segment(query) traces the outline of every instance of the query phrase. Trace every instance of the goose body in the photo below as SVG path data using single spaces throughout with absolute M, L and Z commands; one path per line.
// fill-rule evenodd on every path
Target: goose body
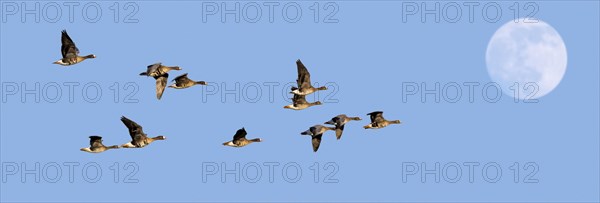
M 383 128 L 391 124 L 399 124 L 402 122 L 399 120 L 394 120 L 390 121 L 385 119 L 382 114 L 384 113 L 381 111 L 376 111 L 368 114 L 366 114 L 370 116 L 371 123 L 363 127 L 366 129 L 376 129 Z
M 143 131 L 142 126 L 141 126 L 135 122 L 123 116 L 122 115 L 121 120 L 123 123 L 128 129 L 130 136 L 132 140 L 129 142 L 122 145 L 121 146 L 121 147 L 126 148 L 142 148 L 150 144 L 155 141 L 160 140 L 166 140 L 166 136 L 158 136 L 150 138 Z
M 142 72 L 138 75 L 152 77 L 156 80 L 156 95 L 157 99 L 161 99 L 165 89 L 166 88 L 169 75 L 168 72 L 171 70 L 181 70 L 181 68 L 177 66 L 165 66 L 160 63 L 154 63 L 156 64 L 149 65 L 147 66 L 147 70 L 144 72 Z
M 84 56 L 79 56 L 78 54 L 80 53 L 78 48 L 77 48 L 75 44 L 66 31 L 67 30 L 63 30 L 61 33 L 61 49 L 62 59 L 60 59 L 52 63 L 64 66 L 68 66 L 76 64 L 81 62 L 87 59 L 96 58 L 95 54 L 91 54 Z
M 245 128 L 243 128 L 238 130 L 237 130 L 235 136 L 234 134 L 233 139 L 234 140 L 223 143 L 224 146 L 239 147 L 243 147 L 254 142 L 261 142 L 263 141 L 259 138 L 250 139 L 246 139 L 247 132 L 246 132 Z
M 208 84 L 204 81 L 196 81 L 192 80 L 187 77 L 187 75 L 189 74 L 185 73 L 173 79 L 174 83 L 169 86 L 171 88 L 182 89 L 190 87 L 196 85 L 205 85 Z
M 304 95 L 297 95 L 295 94 L 292 99 L 293 104 L 287 105 L 283 108 L 295 110 L 300 110 L 305 109 L 312 106 L 318 105 L 322 105 L 323 104 L 319 101 L 313 102 L 311 103 L 307 102 Z
M 161 64 L 163 63 L 157 62 L 159 63 L 152 64 L 147 66 L 147 70 L 145 72 L 141 72 L 139 75 L 143 76 L 154 77 L 159 76 L 165 74 L 171 70 L 183 70 L 178 66 L 166 66 Z
M 326 90 L 328 89 L 324 86 L 316 88 L 312 86 L 310 78 L 310 74 L 307 69 L 300 60 L 299 58 L 296 62 L 297 66 L 298 75 L 297 82 L 298 87 L 292 87 L 290 94 L 291 93 L 297 95 L 302 95 L 302 96 L 306 95 L 322 90 Z
M 98 153 L 103 152 L 110 149 L 118 149 L 119 147 L 118 145 L 108 146 L 103 145 L 101 136 L 90 136 L 90 147 L 85 148 L 81 148 L 80 150 L 85 152 L 94 153 Z
M 323 126 L 321 125 L 314 125 L 307 130 L 303 132 L 301 132 L 301 135 L 310 135 L 312 138 L 312 143 L 313 151 L 316 152 L 317 152 L 320 146 L 321 140 L 322 140 L 322 136 L 326 131 L 331 130 L 335 130 L 335 128 Z
M 342 136 L 345 125 L 347 123 L 353 120 L 357 120 L 358 121 L 362 119 L 358 117 L 350 117 L 344 114 L 341 114 L 334 117 L 329 121 L 328 121 L 323 124 L 335 125 L 336 138 L 339 140 L 341 137 Z

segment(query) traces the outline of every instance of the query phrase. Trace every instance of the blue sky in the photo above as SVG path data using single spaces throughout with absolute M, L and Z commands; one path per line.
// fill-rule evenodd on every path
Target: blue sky
M 0 64 L 2 87 L 0 146 L 2 168 L 1 201 L 142 201 L 146 202 L 175 201 L 475 201 L 599 201 L 599 58 L 599 3 L 595 1 L 536 1 L 538 11 L 534 16 L 554 27 L 565 43 L 568 55 L 567 70 L 560 84 L 536 103 L 516 102 L 505 93 L 497 103 L 486 102 L 481 87 L 491 81 L 486 68 L 485 55 L 488 42 L 497 29 L 514 18 L 510 7 L 515 2 L 503 1 L 498 4 L 503 14 L 497 22 L 486 22 L 481 13 L 484 2 L 475 8 L 474 22 L 468 22 L 466 7 L 462 7 L 463 17 L 456 24 L 443 19 L 437 24 L 429 15 L 425 23 L 416 15 L 402 21 L 402 3 L 391 1 L 344 1 L 331 4 L 319 3 L 319 23 L 314 23 L 314 1 L 297 2 L 303 14 L 295 24 L 278 14 L 288 2 L 279 2 L 272 23 L 267 18 L 268 7 L 259 2 L 263 17 L 253 24 L 241 16 L 238 24 L 229 13 L 223 23 L 219 14 L 203 17 L 203 3 L 190 1 L 142 1 L 129 4 L 119 3 L 118 24 L 114 20 L 114 1 L 96 1 L 103 15 L 93 24 L 80 15 L 86 2 L 75 7 L 74 20 L 69 23 L 67 7 L 60 1 L 61 18 L 53 24 L 53 5 L 40 1 L 40 23 L 30 14 L 21 22 L 21 13 L 12 14 L 13 3 L 2 2 Z M 289 102 L 283 97 L 288 83 L 296 81 L 296 59 L 301 59 L 311 73 L 313 82 L 332 85 L 318 96 L 326 104 L 299 111 L 283 109 Z M 122 144 L 129 140 L 126 127 L 118 119 L 123 115 L 139 123 L 149 135 L 165 135 L 168 139 L 141 149 L 121 149 L 94 155 L 78 151 L 88 144 L 88 135 L 102 135 L 105 145 Z M 180 66 L 184 70 L 171 72 L 171 77 L 188 72 L 191 79 L 209 81 L 210 87 L 197 86 L 182 90 L 167 89 L 159 102 L 155 97 L 153 79 L 137 76 L 146 66 L 156 62 Z M 426 95 L 426 102 L 421 100 L 420 93 L 403 99 L 403 84 L 423 84 L 432 90 L 435 84 L 466 83 L 479 83 L 471 103 L 463 86 L 459 102 L 434 101 L 434 95 Z M 362 117 L 362 121 L 349 123 L 341 140 L 335 140 L 333 133 L 325 134 L 318 153 L 313 153 L 309 138 L 299 133 L 342 113 Z M 67 68 L 50 64 L 60 58 L 60 32 L 66 28 L 83 55 L 94 54 L 98 57 Z M 366 113 L 382 109 L 386 118 L 403 120 L 403 124 L 378 130 L 361 129 L 369 122 Z M 265 140 L 240 149 L 222 146 L 240 127 L 245 127 L 249 138 L 259 137 Z M 422 169 L 431 170 L 440 163 L 439 182 L 429 173 L 421 180 Z M 230 173 L 221 180 L 221 171 L 234 169 L 239 164 L 240 182 Z M 34 175 L 21 172 L 35 168 L 40 163 L 38 184 Z M 467 164 L 475 164 L 474 181 L 469 181 Z M 32 90 L 37 82 L 41 85 L 33 94 L 23 94 L 23 85 Z M 136 23 L 123 23 L 134 7 Z M 73 182 L 69 181 L 69 164 L 76 164 Z M 240 9 L 252 10 L 254 4 L 240 1 Z M 208 165 L 219 167 L 217 175 L 209 175 Z M 260 166 L 261 177 L 253 184 L 256 166 Z M 274 165 L 273 182 L 269 180 L 268 165 Z M 461 167 L 461 176 L 454 182 L 456 164 Z M 420 171 L 411 176 L 408 167 L 417 165 Z M 323 22 L 334 8 L 338 9 L 328 23 Z M 495 179 L 495 166 L 501 167 L 502 175 Z M 75 84 L 71 98 L 66 84 Z M 96 166 L 101 168 L 102 174 L 95 179 Z M 53 102 L 57 86 L 62 94 Z M 302 168 L 301 176 L 295 177 L 296 167 Z M 90 190 L 100 195 L 90 200 Z M 60 166 L 61 176 L 56 177 L 56 165 Z M 271 97 L 267 85 L 275 85 Z M 257 85 L 262 93 L 255 100 Z M 103 93 L 95 99 L 96 87 Z M 17 1 L 16 5 L 20 12 L 24 5 Z M 234 2 L 227 1 L 228 10 L 234 6 Z M 481 175 L 485 165 L 488 175 Z M 19 91 L 9 94 L 16 85 Z M 34 2 L 24 3 L 32 9 Z M 115 170 L 120 173 L 115 183 Z M 518 18 L 528 14 L 521 11 Z

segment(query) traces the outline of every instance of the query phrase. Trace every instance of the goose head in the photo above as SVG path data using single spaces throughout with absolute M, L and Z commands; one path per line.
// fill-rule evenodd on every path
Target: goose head
M 302 135 L 312 135 L 312 132 L 309 130 L 307 130 L 300 133 Z

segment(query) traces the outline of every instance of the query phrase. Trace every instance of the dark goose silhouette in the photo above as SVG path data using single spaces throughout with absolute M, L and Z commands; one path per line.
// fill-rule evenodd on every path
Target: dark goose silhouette
M 247 132 L 246 132 L 245 128 L 240 128 L 242 129 L 237 130 L 235 136 L 234 134 L 233 139 L 234 140 L 223 143 L 223 145 L 227 146 L 236 147 L 243 147 L 254 142 L 261 142 L 263 141 L 259 138 L 249 139 L 251 140 L 246 139 Z
M 313 102 L 311 103 L 307 102 L 304 95 L 297 95 L 295 94 L 292 99 L 293 104 L 287 105 L 282 108 L 297 110 L 301 110 L 312 106 L 318 105 L 322 105 L 323 104 L 319 101 Z
M 353 120 L 354 120 L 358 121 L 362 119 L 358 117 L 350 117 L 344 114 L 341 114 L 337 116 L 332 118 L 331 120 L 324 123 L 324 124 L 335 125 L 336 138 L 339 140 L 341 137 L 346 123 Z
M 80 53 L 78 49 L 73 41 L 67 33 L 66 30 L 63 30 L 61 36 L 61 42 L 62 44 L 61 49 L 62 59 L 60 59 L 52 63 L 64 66 L 68 66 L 76 64 L 81 62 L 87 59 L 96 58 L 95 54 L 91 54 L 84 56 L 79 56 L 78 54 Z
M 291 89 L 291 93 L 297 95 L 307 95 L 315 92 L 321 90 L 326 90 L 328 89 L 324 86 L 317 88 L 313 87 L 311 83 L 310 76 L 310 74 L 307 69 L 300 60 L 299 58 L 296 62 L 298 71 L 298 75 L 297 82 L 298 87 L 292 87 Z
M 181 68 L 177 66 L 165 66 L 160 63 L 154 63 L 156 64 L 148 65 L 146 71 L 139 74 L 139 75 L 144 76 L 153 77 L 156 81 L 156 95 L 157 99 L 161 99 L 167 84 L 169 74 L 167 73 L 171 70 L 181 70 Z
M 80 150 L 85 152 L 94 153 L 98 153 L 103 152 L 110 149 L 118 149 L 119 147 L 118 145 L 108 146 L 103 145 L 101 136 L 89 136 L 90 140 L 90 147 L 86 148 L 81 148 Z
M 366 114 L 370 116 L 371 123 L 363 127 L 366 129 L 376 129 L 383 128 L 391 124 L 400 124 L 401 122 L 402 121 L 398 120 L 389 121 L 385 119 L 384 119 L 382 111 L 376 111 L 368 114 Z
M 204 81 L 196 81 L 192 80 L 187 77 L 188 73 L 185 73 L 171 80 L 176 82 L 172 84 L 168 87 L 172 88 L 181 89 L 188 88 L 195 85 L 204 85 L 208 84 Z
M 313 151 L 316 152 L 318 151 L 319 147 L 321 142 L 322 136 L 326 131 L 331 130 L 335 130 L 335 128 L 323 126 L 321 125 L 314 125 L 307 130 L 301 133 L 301 135 L 309 135 L 312 137 L 312 141 Z
M 121 147 L 126 148 L 141 148 L 146 146 L 157 140 L 165 140 L 166 138 L 167 137 L 161 135 L 151 138 L 150 138 L 146 136 L 148 135 L 143 132 L 142 126 L 141 126 L 135 122 L 129 119 L 122 115 L 121 120 L 126 127 L 127 127 L 132 140 L 129 142 L 125 144 L 121 145 Z

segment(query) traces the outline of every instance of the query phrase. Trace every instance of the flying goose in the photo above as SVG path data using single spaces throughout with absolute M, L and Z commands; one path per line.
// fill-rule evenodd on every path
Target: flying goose
M 293 99 L 292 97 L 293 104 L 287 105 L 282 108 L 297 110 L 301 110 L 315 105 L 321 105 L 323 104 L 319 101 L 318 101 L 311 103 L 307 102 L 304 95 L 300 95 L 294 94 Z
M 98 153 L 103 152 L 110 149 L 118 149 L 119 147 L 118 145 L 108 146 L 103 145 L 101 136 L 89 136 L 90 140 L 90 147 L 86 148 L 81 148 L 80 150 L 85 152 L 94 153 Z
M 313 87 L 310 80 L 310 74 L 307 69 L 300 60 L 299 58 L 296 62 L 297 65 L 298 75 L 297 83 L 298 87 L 292 87 L 290 92 L 296 95 L 307 95 L 315 92 L 321 90 L 327 90 L 327 87 L 323 86 L 318 88 Z
M 196 85 L 204 85 L 208 84 L 204 81 L 196 81 L 192 80 L 187 77 L 187 76 L 189 74 L 185 73 L 171 80 L 176 82 L 167 87 L 181 89 L 187 88 Z
M 336 137 L 339 140 L 341 138 L 344 128 L 345 124 L 352 120 L 356 120 L 358 121 L 362 119 L 358 117 L 350 117 L 344 114 L 341 114 L 337 116 L 332 118 L 331 120 L 324 123 L 324 124 L 335 125 Z
M 140 148 L 144 147 L 157 140 L 164 140 L 167 138 L 164 136 L 158 136 L 151 138 L 150 138 L 146 136 L 148 135 L 143 132 L 142 126 L 141 126 L 135 122 L 129 119 L 122 115 L 121 120 L 128 129 L 130 135 L 132 139 L 132 141 L 125 144 L 121 145 L 121 147 L 126 148 Z
M 401 122 L 400 120 L 396 120 L 390 121 L 384 119 L 382 114 L 384 113 L 381 111 L 376 111 L 368 114 L 366 114 L 370 116 L 371 123 L 363 127 L 366 129 L 374 129 L 383 128 L 389 125 L 390 124 L 400 124 Z
M 238 130 L 237 130 L 236 134 L 233 137 L 233 139 L 234 140 L 223 143 L 223 145 L 227 146 L 236 147 L 243 147 L 251 143 L 255 142 L 259 142 L 263 141 L 259 138 L 251 139 L 250 140 L 246 139 L 247 132 L 246 132 L 245 128 L 243 128 Z
M 169 76 L 167 72 L 171 70 L 181 70 L 181 68 L 177 66 L 164 66 L 160 63 L 154 63 L 156 64 L 148 65 L 147 67 L 147 71 L 141 73 L 138 75 L 152 77 L 156 80 L 156 95 L 157 99 L 161 99 L 167 84 L 168 76 Z
M 139 74 L 139 75 L 144 76 L 154 77 L 162 75 L 166 73 L 171 70 L 183 70 L 178 66 L 165 66 L 161 64 L 163 63 L 157 62 L 159 63 L 152 64 L 147 66 L 147 70 L 146 71 Z
M 69 36 L 65 30 L 62 31 L 61 40 L 62 44 L 61 49 L 62 58 L 52 63 L 64 66 L 68 66 L 76 64 L 81 62 L 87 59 L 93 58 L 97 58 L 94 54 L 90 54 L 85 56 L 79 56 L 79 51 L 72 39 Z
M 321 141 L 321 140 L 323 133 L 329 130 L 335 130 L 335 128 L 323 126 L 321 125 L 314 125 L 307 130 L 301 133 L 301 135 L 309 135 L 312 137 L 312 141 L 313 151 L 316 152 L 319 148 Z

